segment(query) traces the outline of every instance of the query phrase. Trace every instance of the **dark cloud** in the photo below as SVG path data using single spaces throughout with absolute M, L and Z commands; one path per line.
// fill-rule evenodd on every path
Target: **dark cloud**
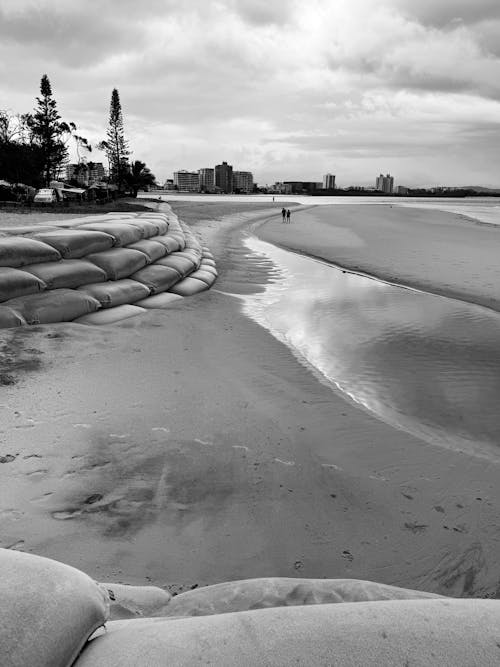
M 489 19 L 500 19 L 500 3 L 496 0 L 393 0 L 394 6 L 402 11 L 408 16 L 413 17 L 427 26 L 435 26 L 441 28 L 457 22 L 472 24 Z

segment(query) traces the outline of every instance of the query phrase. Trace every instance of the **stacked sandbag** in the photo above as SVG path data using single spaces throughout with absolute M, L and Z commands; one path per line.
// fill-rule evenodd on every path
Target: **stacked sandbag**
M 153 308 L 167 308 L 184 297 L 207 289 L 214 283 L 217 273 L 213 257 L 186 225 L 180 222 L 176 215 L 151 211 L 142 213 L 113 213 L 57 223 L 43 231 L 38 230 L 30 237 L 0 237 L 0 303 L 6 303 L 0 322 L 0 327 L 17 326 L 27 323 L 44 323 L 84 318 L 86 323 L 95 322 L 109 323 L 113 318 L 119 319 Z M 103 315 L 93 315 L 100 308 L 114 312 Z M 42 291 L 50 296 L 34 300 L 28 297 L 39 296 Z M 124 306 L 145 303 L 130 310 Z M 54 305 L 49 305 L 53 295 Z
M 133 280 L 143 283 L 150 289 L 151 294 L 155 294 L 166 291 L 181 280 L 181 276 L 176 269 L 168 266 L 164 266 L 159 263 L 164 260 L 159 260 L 153 264 L 151 264 L 130 276 Z
M 113 237 L 115 246 L 127 246 L 143 238 L 144 236 L 144 232 L 141 228 L 125 222 L 117 221 L 112 221 L 108 222 L 102 222 L 86 223 L 78 226 L 78 229 L 86 229 L 105 232 Z
M 0 303 L 10 299 L 29 294 L 33 294 L 45 290 L 46 286 L 45 282 L 36 276 L 32 275 L 21 269 L 0 266 Z
M 122 305 L 102 310 L 82 316 L 74 320 L 76 323 L 92 325 L 103 325 L 114 324 L 147 312 L 145 309 L 135 305 L 129 304 Z
M 163 257 L 167 254 L 167 249 L 165 245 L 157 241 L 157 237 L 153 239 L 144 239 L 136 242 L 126 247 L 145 253 L 148 263 L 151 263 Z
M 148 298 L 150 294 L 149 288 L 145 285 L 139 282 L 127 278 L 119 280 L 87 285 L 78 288 L 77 290 L 85 293 L 98 300 L 102 308 L 110 308 L 125 304 L 131 304 Z
M 114 238 L 109 234 L 99 231 L 95 231 L 83 229 L 60 229 L 56 230 L 38 233 L 33 235 L 34 238 L 51 246 L 57 250 L 63 259 L 78 259 L 93 253 L 104 251 L 110 249 L 114 244 Z
M 91 262 L 83 259 L 68 259 L 55 262 L 49 262 L 38 264 L 29 265 L 23 268 L 22 270 L 44 282 L 48 290 L 52 290 L 62 288 L 75 288 L 87 284 L 104 281 L 108 278 L 106 272 Z
M 79 291 L 70 289 L 56 289 L 37 294 L 24 296 L 6 301 L 3 305 L 20 314 L 27 324 L 44 324 L 71 321 L 86 314 L 97 311 L 100 307 L 100 303 L 91 296 Z
M 91 634 L 107 621 L 109 607 L 109 598 L 106 590 L 80 571 L 56 561 L 13 550 L 0 549 L 0 664 L 6 667 L 62 667 L 72 665 Z
M 56 249 L 42 242 L 32 238 L 20 237 L 13 236 L 0 238 L 0 266 L 16 268 L 31 264 L 36 264 L 44 262 L 51 262 L 60 260 L 61 256 Z
M 500 601 L 495 600 L 411 599 L 283 607 L 177 619 L 140 619 L 109 622 L 105 633 L 88 643 L 74 667 L 107 667 L 114 665 L 133 667 L 140 665 L 194 665 L 255 666 L 259 665 L 323 667 L 327 665 L 393 667 L 407 665 L 423 667 L 464 667 L 499 664 Z
M 27 324 L 26 320 L 17 312 L 13 309 L 4 305 L 0 305 L 0 329 L 22 326 Z
M 98 253 L 95 253 L 87 256 L 87 260 L 102 270 L 108 280 L 118 280 L 129 276 L 145 266 L 148 262 L 146 255 L 138 250 L 120 247 Z

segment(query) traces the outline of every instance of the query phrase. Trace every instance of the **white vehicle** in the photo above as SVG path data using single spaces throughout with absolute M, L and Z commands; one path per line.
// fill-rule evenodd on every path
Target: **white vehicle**
M 58 201 L 56 190 L 52 188 L 42 188 L 37 191 L 34 198 L 34 203 L 53 203 Z

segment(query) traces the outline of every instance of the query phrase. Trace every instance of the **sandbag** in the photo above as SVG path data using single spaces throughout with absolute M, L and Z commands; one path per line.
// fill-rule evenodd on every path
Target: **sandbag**
M 189 275 L 190 278 L 196 279 L 201 281 L 205 283 L 208 287 L 212 286 L 216 279 L 216 276 L 212 273 L 208 271 L 203 271 L 202 269 L 198 269 Z
M 202 250 L 202 258 L 206 258 L 209 259 L 214 260 L 214 257 L 212 253 L 204 250 Z
M 194 278 L 187 277 L 169 289 L 169 291 L 182 296 L 191 296 L 208 289 L 207 283 L 201 281 Z
M 124 304 L 133 303 L 140 300 L 146 299 L 150 294 L 149 288 L 145 285 L 136 281 L 126 278 L 127 279 L 115 280 L 83 286 L 78 288 L 78 290 L 86 293 L 98 300 L 103 308 L 109 308 Z
M 72 665 L 87 639 L 96 629 L 104 624 L 108 616 L 109 599 L 106 591 L 84 573 L 56 561 L 13 550 L 0 549 L 0 643 L 0 663 L 6 667 L 60 667 Z
M 71 321 L 85 314 L 93 312 L 100 308 L 100 303 L 92 297 L 82 292 L 70 289 L 56 289 L 33 295 L 29 295 L 6 301 L 5 305 L 20 313 L 28 324 L 42 324 Z
M 110 583 L 100 583 L 101 587 L 107 591 L 111 599 L 109 620 L 131 618 L 139 616 L 143 617 L 162 616 L 172 597 L 170 593 L 156 586 L 134 586 L 122 584 Z
M 199 269 L 205 271 L 212 273 L 213 275 L 217 277 L 218 273 L 216 267 L 211 264 L 207 264 L 202 260 L 200 264 L 200 265 Z
M 182 593 L 172 598 L 167 609 L 162 610 L 161 616 L 195 616 L 216 614 L 284 606 L 310 605 L 355 602 L 414 599 L 444 599 L 440 595 L 361 580 L 345 579 L 311 579 L 270 577 L 226 582 L 199 588 Z
M 207 257 L 202 258 L 202 260 L 205 265 L 210 265 L 214 267 L 216 266 L 216 264 L 214 260 Z
M 177 257 L 184 257 L 189 259 L 194 263 L 197 268 L 201 261 L 201 256 L 195 251 L 191 249 L 185 249 L 185 250 L 177 252 L 172 256 Z
M 154 238 L 154 241 L 162 244 L 166 248 L 166 252 L 170 254 L 177 251 L 181 249 L 181 245 L 179 240 L 169 235 L 164 236 L 158 236 Z
M 147 221 L 150 224 L 154 224 L 156 231 L 156 235 L 163 235 L 167 234 L 168 230 L 168 222 L 160 217 L 152 217 L 148 214 L 145 216 L 141 216 L 136 219 L 137 222 Z
M 167 290 L 178 282 L 181 278 L 180 274 L 174 268 L 160 265 L 156 262 L 133 274 L 131 278 L 145 284 L 150 290 L 153 295 Z
M 195 264 L 192 260 L 185 257 L 177 257 L 177 253 L 174 253 L 163 258 L 157 261 L 155 264 L 167 267 L 174 269 L 183 277 L 187 276 L 190 273 L 196 268 Z
M 35 239 L 23 237 L 8 236 L 0 238 L 0 266 L 4 266 L 18 268 L 30 264 L 57 261 L 61 259 L 60 253 L 54 248 Z
M 45 282 L 34 275 L 32 275 L 21 269 L 6 267 L 0 267 L 0 302 L 27 294 L 31 294 L 43 291 L 46 287 Z
M 11 308 L 4 305 L 0 305 L 0 329 L 22 326 L 27 324 L 23 316 Z
M 140 228 L 128 223 L 119 221 L 111 221 L 109 222 L 101 222 L 87 223 L 78 226 L 78 229 L 87 229 L 104 232 L 112 236 L 115 242 L 114 245 L 120 247 L 127 246 L 143 238 L 143 232 Z
M 76 319 L 75 323 L 90 325 L 104 325 L 113 324 L 147 312 L 146 309 L 133 305 L 127 304 L 111 308 L 109 308 L 85 315 Z
M 136 302 L 136 305 L 148 309 L 161 309 L 168 308 L 184 299 L 182 296 L 168 292 L 162 292 L 164 293 L 159 293 L 144 299 Z
M 32 237 L 51 246 L 57 250 L 64 259 L 75 259 L 84 257 L 89 254 L 106 250 L 110 248 L 114 245 L 114 238 L 110 235 L 103 232 L 81 229 L 61 229 L 56 231 L 52 231 L 34 234 Z
M 106 274 L 103 270 L 88 261 L 80 259 L 68 259 L 55 262 L 29 265 L 22 270 L 41 279 L 46 285 L 49 290 L 61 288 L 74 288 L 86 284 L 103 281 L 107 279 Z
M 127 224 L 130 224 L 138 228 L 142 231 L 143 238 L 148 238 L 156 236 L 159 234 L 159 227 L 152 221 L 144 219 L 135 218 L 127 221 Z
M 205 664 L 226 667 L 237 665 L 243 667 L 262 665 L 286 667 L 293 665 L 316 667 L 331 665 L 342 667 L 393 667 L 407 665 L 422 667 L 470 667 L 474 665 L 496 665 L 499 661 L 500 602 L 496 600 L 477 600 L 433 599 L 429 600 L 399 600 L 284 607 L 180 619 L 144 619 L 109 622 L 106 633 L 90 642 L 84 650 L 75 667 L 107 667 L 114 665 L 129 667 L 145 664 L 151 667 Z
M 178 232 L 172 231 L 169 228 L 169 232 L 168 236 L 175 238 L 178 242 L 179 246 L 179 250 L 183 250 L 185 247 L 185 240 L 184 236 L 182 232 Z
M 105 272 L 108 280 L 117 280 L 128 277 L 133 273 L 144 267 L 148 262 L 146 255 L 138 250 L 120 247 L 106 251 L 89 255 L 87 256 L 87 260 L 99 267 Z
M 155 239 L 143 239 L 126 247 L 145 253 L 149 263 L 154 262 L 167 254 L 167 249 L 165 245 L 159 242 Z

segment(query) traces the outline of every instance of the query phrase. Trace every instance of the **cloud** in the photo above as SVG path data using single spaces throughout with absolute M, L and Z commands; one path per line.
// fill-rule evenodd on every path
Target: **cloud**
M 454 150 L 475 156 L 492 138 L 499 119 L 500 79 L 499 44 L 500 10 L 494 1 L 411 0 L 308 0 L 211 0 L 178 4 L 172 0 L 152 0 L 143 4 L 130 0 L 89 0 L 85 3 L 69 3 L 64 0 L 2 0 L 0 15 L 0 98 L 16 112 L 32 109 L 42 73 L 48 73 L 62 116 L 74 121 L 93 142 L 104 136 L 112 87 L 119 87 L 124 112 L 125 128 L 137 157 L 144 158 L 162 179 L 178 168 L 197 168 L 228 159 L 242 168 L 254 169 L 259 180 L 280 179 L 285 171 L 295 179 L 307 170 L 309 178 L 337 163 L 353 177 L 368 178 L 378 159 L 401 170 L 417 159 L 436 169 L 432 150 Z M 499 171 L 499 158 L 487 151 L 492 180 Z M 463 167 L 450 163 L 450 178 Z

